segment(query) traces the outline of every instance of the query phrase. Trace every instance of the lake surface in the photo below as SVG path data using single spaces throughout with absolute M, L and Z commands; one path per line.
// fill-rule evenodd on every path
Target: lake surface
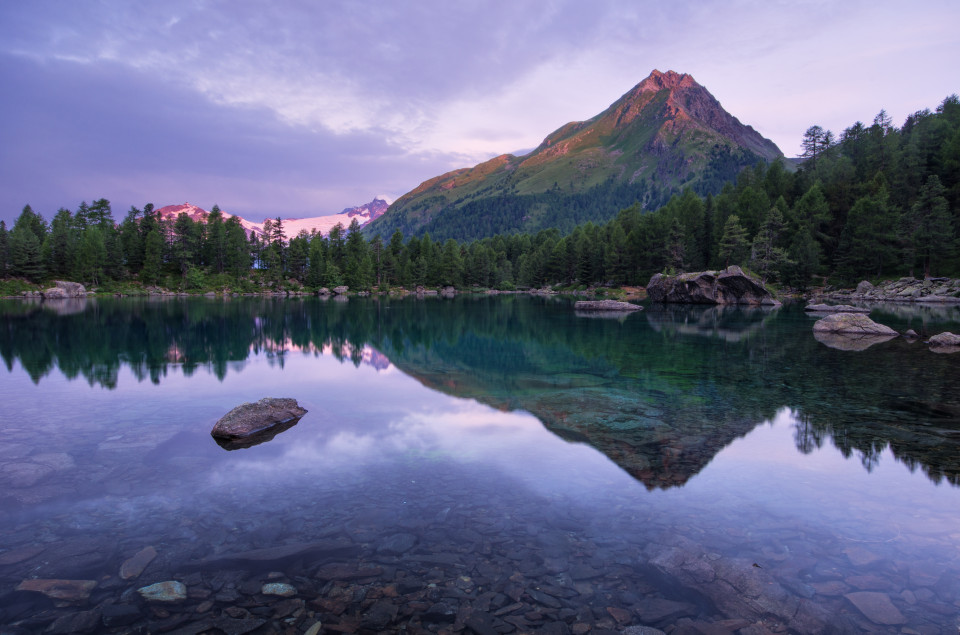
M 145 632 L 302 633 L 306 632 L 639 633 L 642 625 L 674 633 L 957 633 L 960 622 L 960 354 L 943 355 L 901 338 L 852 352 L 813 339 L 812 318 L 793 306 L 778 309 L 656 308 L 616 318 L 579 316 L 565 299 L 511 296 L 413 300 L 230 299 L 103 299 L 54 303 L 0 301 L 0 404 L 0 633 Z M 294 426 L 261 445 L 227 452 L 209 436 L 214 422 L 236 405 L 268 396 L 296 398 L 309 412 Z M 957 308 L 877 307 L 870 317 L 900 330 L 960 332 Z M 187 598 L 172 602 L 146 601 L 138 590 L 158 582 L 180 582 Z

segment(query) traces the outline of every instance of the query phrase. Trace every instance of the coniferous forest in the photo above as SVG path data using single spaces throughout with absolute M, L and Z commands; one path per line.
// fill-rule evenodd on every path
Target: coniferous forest
M 605 223 L 586 222 L 572 227 L 544 229 L 535 234 L 503 233 L 468 242 L 434 241 L 429 234 L 407 237 L 397 231 L 387 240 L 365 238 L 356 221 L 348 228 L 337 227 L 328 234 L 286 236 L 281 219 L 266 223 L 264 236 L 248 236 L 236 218 L 226 218 L 215 205 L 205 224 L 182 215 L 173 222 L 162 220 L 151 205 L 130 209 L 123 219 L 116 219 L 107 199 L 81 204 L 74 212 L 62 207 L 49 221 L 26 205 L 11 229 L 0 220 L 0 277 L 37 282 L 65 278 L 106 290 L 131 282 L 184 290 L 229 289 L 239 291 L 347 286 L 354 291 L 395 286 L 538 287 L 545 285 L 644 285 L 652 274 L 722 268 L 732 263 L 746 266 L 766 280 L 801 290 L 826 281 L 841 283 L 900 276 L 958 276 L 960 268 L 960 99 L 952 94 L 935 109 L 916 112 L 897 128 L 883 110 L 868 125 L 858 121 L 839 134 L 811 125 L 802 138 L 803 155 L 797 167 L 781 160 L 749 167 L 715 193 L 702 196 L 688 189 L 674 195 L 658 210 L 648 210 L 635 203 Z M 492 224 L 487 231 L 506 231 Z

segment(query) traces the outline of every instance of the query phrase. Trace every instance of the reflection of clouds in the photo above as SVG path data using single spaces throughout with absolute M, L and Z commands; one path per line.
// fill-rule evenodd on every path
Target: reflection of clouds
M 325 481 L 345 472 L 355 472 L 393 462 L 400 463 L 481 465 L 521 481 L 539 491 L 555 491 L 557 484 L 568 480 L 571 487 L 582 487 L 600 479 L 605 487 L 612 481 L 623 480 L 626 485 L 633 481 L 603 455 L 586 445 L 571 444 L 548 432 L 536 418 L 525 412 L 502 412 L 471 400 L 464 400 L 433 393 L 430 405 L 402 410 L 375 422 L 380 413 L 360 410 L 364 424 L 353 428 L 347 424 L 334 428 L 322 424 L 323 414 L 312 419 L 309 413 L 295 429 L 298 435 L 280 435 L 270 442 L 273 452 L 258 452 L 259 447 L 235 453 L 238 457 L 214 467 L 210 475 L 212 486 L 235 485 L 248 480 L 259 481 L 267 475 L 274 481 L 307 477 Z M 395 377 L 408 379 L 399 373 Z

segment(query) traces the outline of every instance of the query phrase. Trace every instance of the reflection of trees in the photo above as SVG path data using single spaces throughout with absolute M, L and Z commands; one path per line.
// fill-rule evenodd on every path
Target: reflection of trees
M 242 298 L 229 300 L 173 299 L 91 299 L 81 312 L 49 311 L 40 303 L 3 302 L 0 355 L 9 370 L 18 362 L 36 382 L 56 368 L 66 376 L 113 388 L 124 365 L 140 380 L 161 381 L 172 365 L 187 375 L 206 367 L 219 377 L 241 370 L 252 351 L 281 366 L 287 354 L 327 354 L 358 367 L 371 346 L 386 355 L 394 364 L 432 388 L 504 408 L 529 410 L 557 435 L 594 445 L 651 488 L 682 484 L 706 465 L 720 449 L 786 405 L 800 414 L 794 433 L 797 450 L 808 453 L 830 442 L 846 457 L 857 457 L 871 470 L 886 448 L 911 469 L 922 469 L 930 478 L 960 484 L 960 379 L 952 357 L 932 355 L 922 347 L 896 340 L 854 353 L 827 349 L 810 336 L 812 320 L 793 307 L 772 311 L 700 307 L 651 310 L 619 320 L 579 320 L 564 300 L 510 296 L 327 302 L 317 299 Z

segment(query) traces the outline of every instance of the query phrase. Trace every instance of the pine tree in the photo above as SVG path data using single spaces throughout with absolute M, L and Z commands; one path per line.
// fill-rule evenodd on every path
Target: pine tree
M 0 278 L 8 276 L 9 264 L 9 233 L 6 227 L 6 222 L 0 219 Z
M 674 219 L 671 226 L 669 235 L 667 239 L 665 253 L 668 267 L 673 271 L 678 272 L 684 271 L 685 265 L 685 244 L 684 229 L 678 219 Z
M 156 285 L 159 281 L 162 267 L 163 245 L 163 241 L 158 228 L 154 228 L 146 235 L 145 244 L 144 260 L 140 275 L 140 279 L 144 284 L 151 285 Z
M 754 239 L 751 252 L 751 262 L 755 271 L 760 274 L 764 282 L 770 277 L 777 278 L 788 265 L 788 256 L 786 251 L 778 245 L 784 225 L 782 215 L 777 207 L 773 207 L 769 212 L 766 221 Z
M 795 234 L 789 248 L 786 274 L 785 278 L 788 283 L 802 290 L 806 288 L 810 280 L 819 270 L 821 253 L 819 244 L 813 237 L 809 228 L 806 228 Z
M 882 187 L 874 194 L 860 197 L 848 213 L 847 222 L 840 237 L 837 258 L 838 269 L 846 279 L 853 280 L 865 276 L 880 276 L 895 265 L 897 252 L 896 243 L 897 239 L 896 230 L 900 223 L 899 214 L 890 206 L 886 189 Z
M 144 237 L 141 233 L 140 225 L 146 221 L 142 211 L 132 205 L 120 227 L 120 239 L 127 266 L 129 273 L 135 275 L 139 273 L 143 267 L 145 246 Z
M 441 258 L 441 271 L 440 284 L 458 287 L 462 285 L 463 271 L 463 265 L 460 247 L 454 239 L 447 239 L 443 246 Z
M 102 231 L 98 225 L 90 225 L 84 232 L 81 240 L 77 263 L 77 274 L 80 279 L 98 285 L 103 279 L 105 266 L 107 259 L 107 252 Z
M 747 238 L 746 231 L 740 223 L 738 215 L 734 214 L 729 217 L 724 226 L 724 230 L 718 246 L 718 256 L 725 264 L 725 268 L 730 266 L 730 261 L 733 260 L 735 264 L 743 261 L 746 257 L 749 244 Z
M 77 252 L 79 240 L 72 215 L 68 209 L 60 208 L 51 222 L 50 231 L 44 243 L 44 261 L 47 273 L 53 276 L 60 277 L 68 276 L 73 268 Z
M 925 277 L 930 277 L 932 263 L 943 259 L 954 246 L 952 221 L 947 201 L 943 195 L 945 191 L 937 175 L 931 175 L 921 189 L 917 199 L 906 216 L 905 221 L 907 230 L 906 235 L 921 263 Z
M 225 251 L 225 269 L 238 281 L 243 275 L 248 273 L 251 267 L 251 243 L 248 243 L 246 231 L 236 216 L 230 218 L 224 223 L 225 239 L 226 244 Z
M 40 281 L 44 273 L 41 248 L 42 241 L 45 236 L 45 227 L 42 221 L 27 204 L 18 218 L 9 234 L 9 253 L 10 273 L 15 276 L 21 276 L 35 282 Z M 44 228 L 44 232 L 37 233 L 38 228 Z

